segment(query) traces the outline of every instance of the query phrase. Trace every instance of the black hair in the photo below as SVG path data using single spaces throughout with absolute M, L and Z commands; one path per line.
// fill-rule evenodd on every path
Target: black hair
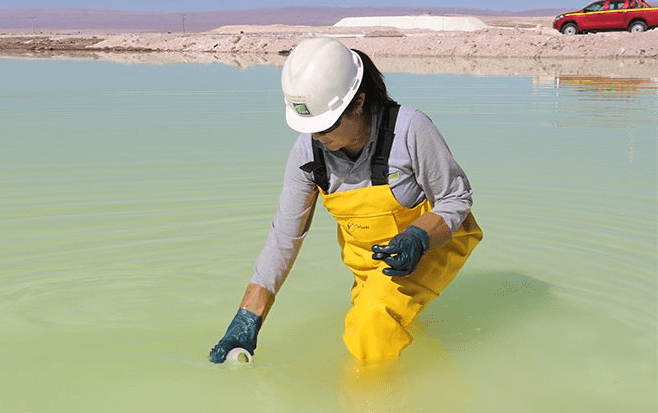
M 367 54 L 359 50 L 351 49 L 361 57 L 364 68 L 363 79 L 355 96 L 346 109 L 344 113 L 350 113 L 353 109 L 357 98 L 361 93 L 365 93 L 364 110 L 368 113 L 373 113 L 379 107 L 383 107 L 397 103 L 390 98 L 384 81 L 384 77 Z

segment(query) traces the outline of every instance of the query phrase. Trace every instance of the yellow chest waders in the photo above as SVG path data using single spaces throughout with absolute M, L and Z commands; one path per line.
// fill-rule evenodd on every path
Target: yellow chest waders
M 343 261 L 354 274 L 355 280 L 351 294 L 352 306 L 346 315 L 343 339 L 350 353 L 358 360 L 370 361 L 396 357 L 413 339 L 406 329 L 419 312 L 451 282 L 483 235 L 473 216 L 470 213 L 448 243 L 427 253 L 421 260 L 415 272 L 406 277 L 394 277 L 383 275 L 382 270 L 388 266 L 382 261 L 372 259 L 372 244 L 386 244 L 422 214 L 432 209 L 428 200 L 411 209 L 401 206 L 393 195 L 387 181 L 388 161 L 397 111 L 396 107 L 391 114 L 387 113 L 383 119 L 372 164 L 372 186 L 344 192 L 326 194 L 327 181 L 322 152 L 314 146 L 314 162 L 304 165 L 301 169 L 313 173 L 325 206 L 338 223 L 338 241 L 341 248 Z

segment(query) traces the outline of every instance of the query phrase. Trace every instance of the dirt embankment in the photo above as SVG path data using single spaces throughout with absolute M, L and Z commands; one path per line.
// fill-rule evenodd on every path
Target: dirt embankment
M 637 34 L 622 32 L 601 33 L 576 36 L 565 36 L 550 28 L 540 27 L 531 29 L 492 27 L 470 32 L 440 32 L 383 28 L 290 27 L 275 26 L 227 26 L 208 32 L 196 34 L 128 34 L 112 35 L 90 47 L 96 49 L 170 51 L 189 52 L 250 53 L 274 54 L 289 51 L 303 38 L 314 35 L 328 35 L 337 37 L 349 47 L 358 48 L 373 56 L 518 57 L 530 58 L 547 57 L 597 57 L 604 58 L 645 57 L 658 58 L 658 30 Z
M 437 60 L 449 58 L 457 61 L 465 59 L 513 59 L 542 61 L 544 67 L 557 65 L 550 62 L 563 62 L 558 65 L 563 70 L 572 61 L 571 71 L 581 72 L 593 69 L 584 66 L 583 61 L 601 60 L 607 63 L 593 66 L 608 66 L 615 76 L 647 76 L 655 78 L 658 71 L 658 29 L 640 33 L 615 32 L 570 36 L 562 35 L 551 27 L 551 17 L 521 18 L 482 17 L 489 27 L 473 31 L 453 31 L 405 30 L 383 27 L 361 27 L 293 26 L 272 25 L 264 26 L 225 26 L 211 31 L 195 33 L 91 33 L 40 35 L 0 35 L 0 56 L 42 57 L 57 56 L 70 57 L 108 58 L 119 61 L 145 61 L 160 62 L 176 60 L 181 61 L 219 61 L 240 66 L 255 64 L 282 64 L 285 55 L 306 37 L 317 35 L 326 35 L 335 37 L 351 48 L 357 48 L 380 60 L 400 59 L 409 61 L 426 60 L 426 66 L 435 66 Z M 520 66 L 496 63 L 493 67 L 513 66 Z M 633 73 L 634 68 L 640 68 L 640 73 Z M 118 58 L 117 54 L 130 55 Z

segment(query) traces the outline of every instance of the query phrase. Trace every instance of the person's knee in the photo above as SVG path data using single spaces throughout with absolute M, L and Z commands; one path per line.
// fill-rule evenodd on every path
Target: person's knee
M 345 318 L 345 330 L 343 339 L 350 353 L 358 360 L 367 361 L 397 357 L 403 349 L 411 343 L 412 338 L 400 322 L 399 316 L 384 303 L 376 301 L 368 301 L 362 300 L 354 305 Z

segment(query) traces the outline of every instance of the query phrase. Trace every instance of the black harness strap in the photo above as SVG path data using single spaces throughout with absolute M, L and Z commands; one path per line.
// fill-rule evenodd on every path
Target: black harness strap
M 371 160 L 371 181 L 373 186 L 378 185 L 388 185 L 388 161 L 394 137 L 394 130 L 400 106 L 396 104 L 385 108 L 382 120 L 380 126 L 374 154 Z M 312 144 L 314 160 L 305 164 L 300 167 L 301 170 L 308 173 L 312 173 L 314 182 L 325 192 L 329 189 L 329 181 L 326 170 L 326 162 L 322 150 L 318 145 Z
M 399 109 L 399 105 L 394 105 L 386 108 L 381 122 L 375 149 L 371 162 L 371 181 L 373 186 L 378 185 L 388 185 L 388 161 L 394 137 L 394 131 Z
M 300 168 L 302 171 L 313 174 L 313 180 L 317 186 L 321 188 L 325 192 L 327 192 L 329 185 L 329 181 L 327 176 L 325 159 L 322 151 L 320 147 L 312 143 L 313 154 L 314 160 L 303 165 Z

